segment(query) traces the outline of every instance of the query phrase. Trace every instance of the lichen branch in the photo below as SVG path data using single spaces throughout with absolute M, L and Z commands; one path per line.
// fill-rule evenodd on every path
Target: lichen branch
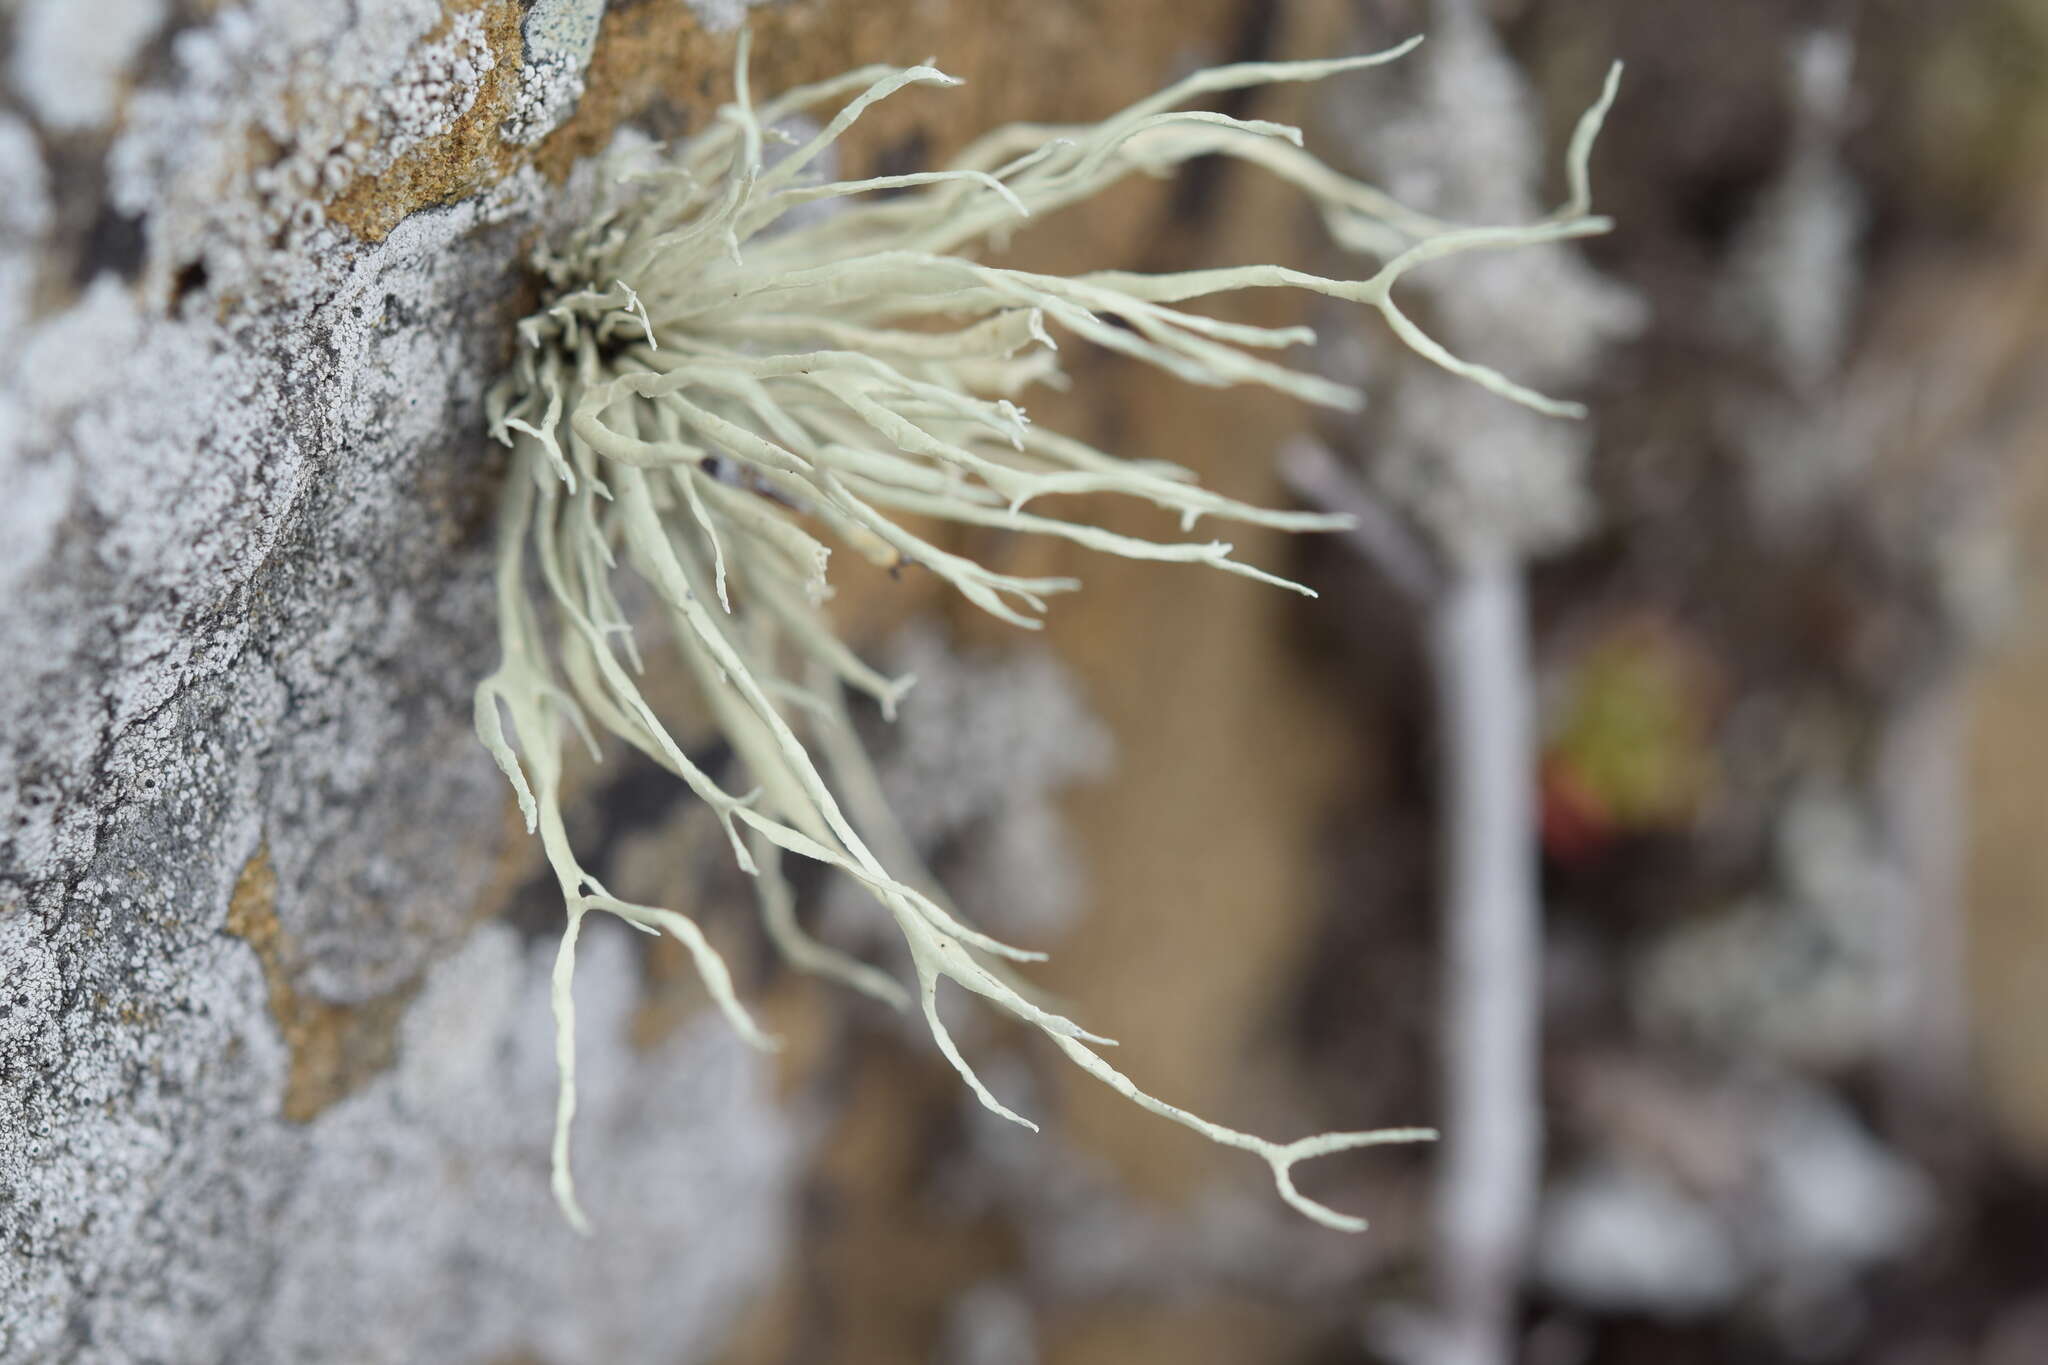
M 1229 541 L 1155 542 L 1024 509 L 1047 494 L 1118 493 L 1178 513 L 1185 533 L 1203 516 L 1299 531 L 1346 529 L 1347 516 L 1260 509 L 1200 488 L 1185 469 L 1120 458 L 1032 424 L 1014 396 L 1061 380 L 1054 328 L 1206 387 L 1258 384 L 1328 408 L 1356 408 L 1358 392 L 1260 357 L 1312 341 L 1310 330 L 1222 322 L 1184 307 L 1237 289 L 1293 288 L 1371 306 L 1418 353 L 1508 399 L 1554 414 L 1577 410 L 1448 353 L 1412 324 L 1392 300 L 1402 274 L 1428 261 L 1604 231 L 1587 210 L 1585 161 L 1613 82 L 1571 143 L 1568 205 L 1544 222 L 1512 227 L 1445 224 L 1336 173 L 1303 151 L 1296 128 L 1179 107 L 1205 93 L 1324 78 L 1393 61 L 1415 45 L 1338 61 L 1241 64 L 1198 73 L 1094 126 L 1002 128 L 938 171 L 828 182 L 814 172 L 835 141 L 875 103 L 909 86 L 958 84 L 930 66 L 868 68 L 754 104 L 742 43 L 737 96 L 708 130 L 655 165 L 620 170 L 588 222 L 534 259 L 550 298 L 518 328 L 524 347 L 486 404 L 492 432 L 513 451 L 500 519 L 500 666 L 477 688 L 476 725 L 555 872 L 569 913 L 553 980 L 561 1081 L 553 1152 L 554 1193 L 579 1229 L 569 1138 L 575 1111 L 574 954 L 583 919 L 598 912 L 683 942 L 717 1005 L 750 1044 L 773 1046 L 739 1000 L 722 959 L 688 916 L 614 898 L 578 863 L 561 820 L 561 750 L 570 732 L 611 734 L 673 773 L 714 812 L 740 866 L 754 876 L 765 932 L 792 963 L 901 1006 L 912 998 L 887 974 L 810 938 L 798 925 L 780 859 L 787 853 L 829 864 L 863 884 L 903 936 L 933 1039 L 985 1106 L 1028 1127 L 981 1083 L 939 1019 L 937 987 L 949 981 L 1044 1033 L 1072 1062 L 1147 1110 L 1266 1161 L 1285 1201 L 1326 1226 L 1355 1231 L 1365 1223 L 1300 1195 L 1291 1176 L 1298 1162 L 1337 1151 L 1434 1136 L 1419 1128 L 1327 1134 L 1281 1144 L 1217 1125 L 1147 1094 L 1096 1052 L 1110 1043 L 1029 999 L 1001 964 L 1041 957 L 976 930 L 938 894 L 890 818 L 843 707 L 844 688 L 869 694 L 890 716 L 910 681 L 883 678 L 842 643 L 823 612 L 830 541 L 886 566 L 921 565 L 989 613 L 1028 629 L 1071 578 L 1009 576 L 933 544 L 896 519 L 902 513 L 1059 538 L 1124 558 L 1205 564 L 1305 593 L 1307 589 L 1234 559 Z M 1342 237 L 1380 242 L 1384 264 L 1366 280 L 1337 280 L 1274 266 L 1061 278 L 976 260 L 1024 219 L 1075 203 L 1134 173 L 1160 174 L 1210 154 L 1238 160 L 1301 187 Z M 670 648 L 756 786 L 736 795 L 691 761 L 641 691 L 642 643 L 612 584 L 623 569 L 652 589 Z M 771 161 L 779 120 L 851 95 L 814 135 Z M 788 224 L 791 209 L 824 200 L 837 212 Z

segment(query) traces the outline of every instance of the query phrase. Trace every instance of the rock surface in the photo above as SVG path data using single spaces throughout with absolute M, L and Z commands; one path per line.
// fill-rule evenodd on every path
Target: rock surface
M 777 1259 L 795 1147 L 760 1064 L 713 1022 L 697 1019 L 635 1055 L 623 1046 L 641 970 L 622 942 L 594 940 L 578 981 L 585 1012 L 583 1180 L 602 1238 L 582 1243 L 556 1217 L 545 1186 L 554 1072 L 543 976 L 552 944 L 477 918 L 503 899 L 506 792 L 469 732 L 469 691 L 495 649 L 488 579 L 494 456 L 480 435 L 481 391 L 504 357 L 525 234 L 541 222 L 542 177 L 490 144 L 522 88 L 516 3 L 259 1 L 247 6 L 30 0 L 0 20 L 0 336 L 0 754 L 0 1358 L 9 1361 L 670 1361 L 704 1352 Z M 528 139 L 568 112 L 557 85 L 518 106 Z M 409 194 L 387 231 L 353 231 L 340 212 Z M 462 153 L 474 185 L 425 174 Z M 541 7 L 573 30 L 577 4 Z M 591 50 L 556 40 L 550 61 Z

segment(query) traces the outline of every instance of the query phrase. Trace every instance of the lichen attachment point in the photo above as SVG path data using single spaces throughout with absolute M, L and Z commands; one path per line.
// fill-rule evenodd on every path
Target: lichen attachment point
M 735 99 L 708 129 L 652 166 L 619 167 L 591 219 L 534 260 L 551 297 L 521 325 L 515 365 L 488 395 L 490 431 L 513 450 L 500 513 L 497 586 L 502 662 L 476 689 L 476 727 L 542 842 L 568 907 L 552 988 L 561 1079 L 553 1153 L 554 1191 L 569 1220 L 587 1230 L 571 1176 L 569 1137 L 575 1109 L 574 958 L 581 921 L 596 911 L 683 943 L 716 1004 L 749 1043 L 774 1046 L 737 996 L 723 961 L 687 916 L 614 898 L 576 859 L 561 814 L 561 754 L 573 731 L 596 753 L 598 731 L 643 751 L 706 802 L 754 884 L 766 933 L 791 963 L 903 1008 L 914 996 L 888 974 L 811 938 L 799 927 L 779 861 L 786 852 L 834 866 L 862 884 L 902 934 L 932 1037 L 985 1106 L 1028 1127 L 984 1086 L 940 1022 L 935 991 L 947 980 L 1041 1030 L 1071 1061 L 1147 1110 L 1265 1160 L 1285 1201 L 1332 1229 L 1365 1227 L 1294 1189 L 1295 1163 L 1340 1150 L 1433 1137 L 1420 1128 L 1326 1134 L 1281 1144 L 1223 1127 L 1147 1095 L 1099 1055 L 1107 1041 L 1029 1000 L 1002 964 L 1039 958 L 974 930 L 935 889 L 889 816 L 845 709 L 849 687 L 892 712 L 912 680 L 882 677 L 841 642 L 825 615 L 827 539 L 886 566 L 917 562 L 991 614 L 1025 628 L 1074 579 L 1011 577 L 929 543 L 896 518 L 903 514 L 1054 536 L 1126 558 L 1200 563 L 1302 592 L 1302 587 L 1233 559 L 1226 541 L 1154 542 L 1026 510 L 1044 494 L 1121 493 L 1179 513 L 1184 530 L 1204 515 L 1297 531 L 1343 528 L 1346 517 L 1256 508 L 1202 489 L 1184 468 L 1116 457 L 1030 422 L 1016 400 L 1034 384 L 1059 382 L 1055 328 L 1206 387 L 1259 384 L 1328 408 L 1357 407 L 1356 391 L 1262 358 L 1312 335 L 1219 321 L 1179 305 L 1234 290 L 1289 286 L 1367 305 L 1420 354 L 1508 399 L 1554 414 L 1576 410 L 1445 352 L 1396 307 L 1391 292 L 1407 269 L 1461 252 L 1532 244 L 1604 231 L 1586 209 L 1586 160 L 1613 81 L 1570 144 L 1570 203 L 1554 217 L 1523 227 L 1462 227 L 1419 214 L 1317 162 L 1292 127 L 1179 107 L 1206 94 L 1280 82 L 1312 81 L 1393 61 L 1414 47 L 1331 61 L 1243 64 L 1199 72 L 1093 126 L 1007 126 L 978 139 L 944 170 L 822 182 L 818 161 L 870 105 L 908 86 L 957 84 L 933 66 L 865 68 L 755 104 L 748 86 L 743 35 Z M 1313 198 L 1339 242 L 1375 249 L 1383 264 L 1365 280 L 1332 279 L 1274 266 L 1064 278 L 983 264 L 974 254 L 1021 221 L 1085 199 L 1133 172 L 1163 173 L 1206 154 L 1227 156 L 1280 176 Z M 634 681 L 648 665 L 613 583 L 628 569 L 653 592 L 673 650 L 756 788 L 735 796 L 685 754 Z M 813 136 L 796 142 L 779 131 L 792 119 L 844 100 Z M 829 199 L 837 212 L 790 217 L 796 207 Z

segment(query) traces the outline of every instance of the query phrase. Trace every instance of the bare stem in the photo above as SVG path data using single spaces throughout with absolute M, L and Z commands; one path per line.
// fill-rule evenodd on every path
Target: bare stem
M 1884 734 L 1877 779 L 1885 835 L 1898 861 L 1899 884 L 1891 900 L 1886 960 L 1890 1037 L 1887 1061 L 1887 1099 L 1896 1124 L 1925 1144 L 1950 1131 L 1970 1064 L 1960 891 L 1966 808 L 1961 769 L 1964 711 L 1962 689 L 1954 675 L 1941 675 L 1897 705 Z
M 1522 566 L 1506 552 L 1459 565 L 1444 590 L 1428 627 L 1440 715 L 1445 894 L 1444 1009 L 1444 1163 L 1437 1182 L 1438 1288 L 1441 1336 L 1435 1365 L 1504 1365 L 1511 1360 L 1515 1304 L 1532 1223 L 1541 1143 L 1538 1070 L 1540 909 L 1536 880 L 1532 692 Z

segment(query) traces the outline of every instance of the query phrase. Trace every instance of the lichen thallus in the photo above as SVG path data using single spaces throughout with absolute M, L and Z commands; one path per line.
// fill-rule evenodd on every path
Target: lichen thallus
M 869 106 L 908 85 L 959 83 L 930 66 L 864 68 L 755 104 L 742 40 L 734 101 L 682 147 L 611 166 L 592 217 L 533 259 L 550 297 L 520 325 L 516 363 L 488 394 L 490 431 L 513 450 L 500 516 L 497 588 L 502 660 L 476 691 L 476 723 L 558 878 L 568 911 L 552 981 L 560 1079 L 552 1186 L 569 1221 L 587 1230 L 571 1176 L 569 1136 L 576 1103 L 572 973 L 580 927 L 596 911 L 683 944 L 717 1005 L 750 1044 L 773 1047 L 737 996 L 724 962 L 688 916 L 615 898 L 576 859 L 561 814 L 561 752 L 572 729 L 597 753 L 596 730 L 645 752 L 706 803 L 755 886 L 765 931 L 790 962 L 903 1008 L 912 997 L 892 976 L 814 939 L 799 926 L 780 860 L 786 852 L 831 865 L 861 883 L 902 934 L 931 1036 L 984 1105 L 1030 1128 L 987 1089 L 953 1043 L 934 1002 L 945 979 L 1038 1029 L 1074 1063 L 1147 1110 L 1266 1161 L 1286 1202 L 1332 1229 L 1365 1227 L 1295 1189 L 1295 1163 L 1339 1150 L 1432 1137 L 1420 1128 L 1328 1133 L 1281 1144 L 1218 1125 L 1146 1094 L 1100 1055 L 1108 1041 L 1036 1003 L 1005 964 L 1041 958 L 974 929 L 938 891 L 895 825 L 849 718 L 845 689 L 866 693 L 890 716 L 913 679 L 882 677 L 838 638 L 825 612 L 827 537 L 882 564 L 921 564 L 989 613 L 1024 627 L 1074 579 L 1007 576 L 920 537 L 898 514 L 1053 536 L 1129 558 L 1206 564 L 1305 593 L 1305 589 L 1233 559 L 1227 541 L 1154 542 L 1027 510 L 1042 494 L 1121 493 L 1178 513 L 1184 533 L 1203 515 L 1295 531 L 1335 529 L 1343 518 L 1254 507 L 1203 489 L 1185 468 L 1117 457 L 1029 422 L 1014 398 L 1032 385 L 1061 383 L 1055 329 L 1204 386 L 1259 384 L 1326 408 L 1356 408 L 1358 392 L 1258 355 L 1313 340 L 1307 328 L 1248 327 L 1180 306 L 1225 292 L 1286 286 L 1375 308 L 1405 345 L 1507 399 L 1559 416 L 1579 411 L 1445 351 L 1399 310 L 1392 291 L 1406 271 L 1440 257 L 1596 234 L 1609 224 L 1589 214 L 1587 160 L 1619 72 L 1578 124 L 1567 154 L 1568 201 L 1550 217 L 1523 226 L 1471 227 L 1437 220 L 1336 172 L 1305 151 L 1296 128 L 1178 106 L 1213 92 L 1320 79 L 1397 60 L 1417 44 L 1340 60 L 1234 65 L 1198 72 L 1092 126 L 1009 125 L 981 137 L 944 170 L 822 182 L 818 162 Z M 1201 155 L 1242 160 L 1304 191 L 1337 241 L 1380 260 L 1367 279 L 1340 281 L 1269 264 L 1151 275 L 1112 270 L 1065 278 L 984 263 L 1020 219 L 1081 201 L 1135 171 L 1161 175 Z M 729 792 L 687 755 L 635 683 L 645 661 L 613 583 L 626 566 L 650 589 L 672 648 L 755 787 Z M 786 132 L 813 109 L 846 101 L 808 137 Z M 836 212 L 790 213 L 826 199 Z

